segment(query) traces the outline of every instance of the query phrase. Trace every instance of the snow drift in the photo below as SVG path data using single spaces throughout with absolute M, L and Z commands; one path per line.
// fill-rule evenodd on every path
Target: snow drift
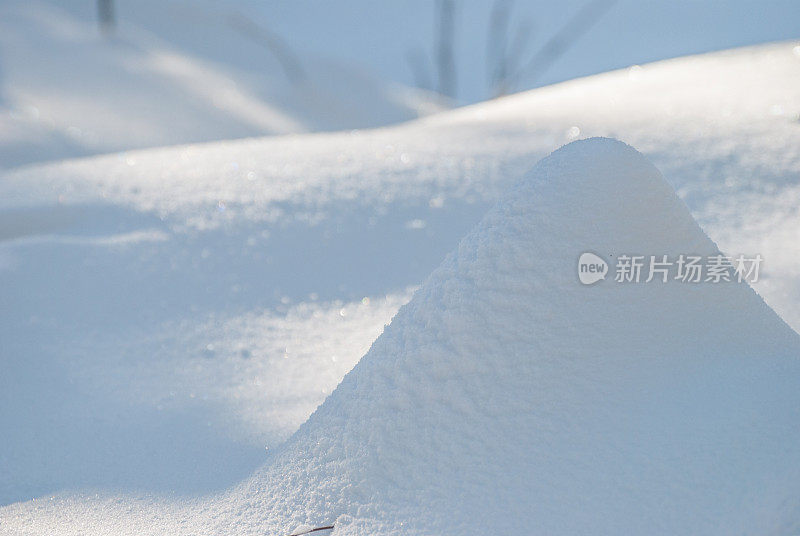
M 656 169 L 630 147 L 606 138 L 572 143 L 547 158 L 495 207 L 431 276 L 332 395 L 258 474 L 232 498 L 237 533 L 288 533 L 298 525 L 337 522 L 336 534 L 692 534 L 769 533 L 796 517 L 800 450 L 797 422 L 800 393 L 800 340 L 747 285 L 735 283 L 689 285 L 682 282 L 580 285 L 574 269 L 578 255 L 589 248 L 610 257 L 626 252 L 711 255 L 718 252 Z
M 294 432 L 354 365 L 407 297 L 404 288 L 420 283 L 504 192 L 549 152 L 574 136 L 601 135 L 619 137 L 642 151 L 665 175 L 703 228 L 726 253 L 762 253 L 766 261 L 756 290 L 793 328 L 800 329 L 798 273 L 800 136 L 797 120 L 800 50 L 795 42 L 777 44 L 673 60 L 548 87 L 398 127 L 362 132 L 253 139 L 110 155 L 4 172 L 0 181 L 0 344 L 4 366 L 0 378 L 0 430 L 11 430 L 0 442 L 0 504 L 27 501 L 0 508 L 0 526 L 12 534 L 149 534 L 213 532 L 213 521 L 180 498 L 220 492 L 249 475 L 265 461 L 264 445 L 274 448 Z M 223 500 L 246 512 L 248 501 L 235 494 Z M 768 523 L 784 515 L 765 506 Z M 276 525 L 305 509 L 275 516 Z M 786 501 L 788 520 L 795 502 Z

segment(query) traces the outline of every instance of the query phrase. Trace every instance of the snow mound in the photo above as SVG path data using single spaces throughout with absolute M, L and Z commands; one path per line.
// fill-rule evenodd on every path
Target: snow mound
M 580 285 L 576 275 L 576 258 L 587 249 L 612 257 L 626 252 L 711 255 L 718 252 L 656 169 L 632 148 L 611 139 L 591 139 L 570 144 L 545 159 L 489 213 L 432 275 L 335 391 L 261 471 L 226 501 L 240 532 L 287 533 L 299 525 L 337 522 L 336 534 L 480 534 L 530 531 L 546 534 L 702 534 L 776 530 L 786 521 L 784 507 L 796 516 L 800 446 L 796 423 L 800 397 L 800 340 L 747 285 L 665 283 Z M 231 517 L 222 515 L 222 524 L 231 529 Z

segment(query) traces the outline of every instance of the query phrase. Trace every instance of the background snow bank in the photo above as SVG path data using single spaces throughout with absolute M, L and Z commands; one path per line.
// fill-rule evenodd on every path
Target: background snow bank
M 699 2 L 692 0 L 616 0 L 591 4 L 608 8 L 585 33 L 575 29 L 562 33 L 558 46 L 564 53 L 544 69 L 521 69 L 518 83 L 509 89 L 514 92 L 616 69 L 691 54 L 696 54 L 798 37 L 793 21 L 800 13 L 797 3 L 790 0 Z M 314 0 L 296 0 L 292 2 L 264 2 L 260 0 L 231 0 L 228 5 L 235 4 L 284 32 L 288 41 L 299 49 L 363 65 L 383 78 L 407 85 L 415 84 L 419 78 L 414 71 L 427 67 L 430 77 L 435 79 L 433 60 L 439 5 L 428 0 L 407 0 L 401 4 L 356 0 L 320 4 Z M 518 51 L 520 65 L 525 64 L 574 17 L 590 3 L 583 0 L 518 1 L 472 0 L 455 3 L 454 59 L 457 82 L 457 97 L 461 103 L 473 103 L 493 97 L 489 74 L 496 68 L 490 58 L 504 42 L 502 32 L 491 45 L 488 41 L 493 12 L 499 6 L 510 10 L 507 48 Z M 409 62 L 410 53 L 423 57 Z M 212 0 L 192 0 L 195 6 Z M 126 15 L 135 16 L 132 8 Z
M 436 111 L 447 105 L 440 99 L 410 86 L 437 88 L 434 60 L 437 2 L 411 0 L 398 4 L 365 0 L 344 0 L 328 4 L 311 1 L 273 2 L 246 0 L 119 0 L 113 3 L 118 17 L 115 39 L 106 40 L 97 35 L 97 2 L 82 0 L 5 0 L 0 8 L 0 167 L 135 148 L 278 133 L 361 128 L 398 122 Z M 496 95 L 491 78 L 499 70 L 492 57 L 505 47 L 517 74 L 509 92 L 659 59 L 795 37 L 798 5 L 791 0 L 704 2 L 689 0 L 592 2 L 610 8 L 586 31 L 561 31 L 589 2 L 582 0 L 563 0 L 534 3 L 476 0 L 468 3 L 456 3 L 453 38 L 456 102 L 476 102 Z M 549 50 L 565 53 L 534 68 L 523 68 L 556 35 L 561 36 Z M 510 10 L 509 30 L 489 38 L 491 22 L 502 6 Z
M 160 36 L 124 18 L 113 39 L 106 39 L 98 33 L 93 13 L 72 14 L 68 9 L 95 7 L 93 3 L 6 0 L 0 9 L 0 167 L 12 167 L 25 163 L 156 146 L 274 134 L 370 127 L 404 121 L 444 108 L 440 100 L 427 93 L 376 79 L 360 68 L 309 54 L 293 59 L 303 65 L 302 73 L 287 72 L 274 52 L 235 26 L 247 20 L 232 7 L 219 13 L 207 13 L 198 7 L 159 4 L 139 6 L 151 15 L 149 26 L 166 25 L 170 31 Z M 192 35 L 208 50 L 181 46 L 181 36 Z

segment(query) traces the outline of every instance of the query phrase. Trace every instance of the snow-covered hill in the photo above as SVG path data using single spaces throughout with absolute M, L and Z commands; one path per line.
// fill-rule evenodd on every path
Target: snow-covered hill
M 703 229 L 727 254 L 763 255 L 761 279 L 754 287 L 794 329 L 800 327 L 800 51 L 793 42 L 679 59 L 575 81 L 383 130 L 256 139 L 151 150 L 38 166 L 6 173 L 0 179 L 0 338 L 7 371 L 0 378 L 0 426 L 15 432 L 0 444 L 0 495 L 5 503 L 65 492 L 58 500 L 21 503 L 0 510 L 0 521 L 14 533 L 162 533 L 152 515 L 162 515 L 180 524 L 185 509 L 201 512 L 206 503 L 148 496 L 146 492 L 176 492 L 187 496 L 219 491 L 242 479 L 264 461 L 264 445 L 276 446 L 296 429 L 357 361 L 408 296 L 497 200 L 542 157 L 567 141 L 593 135 L 616 136 L 644 152 L 681 196 Z M 750 316 L 718 309 L 719 303 L 709 296 L 709 342 L 723 337 L 714 326 L 717 311 L 735 327 L 726 331 L 748 351 L 764 344 L 758 325 L 746 326 L 746 316 L 759 322 L 770 315 L 757 305 Z M 652 205 L 632 205 L 620 196 L 619 213 L 639 213 L 653 207 L 654 216 L 662 215 L 662 225 L 648 218 L 648 232 L 675 228 L 674 212 L 656 212 Z M 253 519 L 248 505 L 258 501 L 227 495 L 242 519 Z M 764 329 L 777 329 L 775 344 L 790 340 L 777 321 L 765 319 Z M 76 490 L 99 489 L 98 498 L 74 493 Z M 696 335 L 697 325 L 672 326 Z M 764 497 L 765 512 L 779 495 Z M 208 517 L 196 515 L 198 526 L 207 526 Z M 732 306 L 751 307 L 730 297 Z
M 91 15 L 81 18 L 68 9 L 78 2 L 69 2 L 64 6 L 42 1 L 7 0 L 0 5 L 0 167 L 147 147 L 263 135 L 371 127 L 408 120 L 441 109 L 443 105 L 430 95 L 398 85 L 381 82 L 358 68 L 309 56 L 292 56 L 291 69 L 263 41 L 267 31 L 235 10 L 205 13 L 201 7 L 146 4 L 152 17 L 170 28 L 171 42 L 123 18 L 113 38 L 102 37 Z M 203 36 L 201 42 L 215 53 L 185 47 L 179 37 L 188 33 Z

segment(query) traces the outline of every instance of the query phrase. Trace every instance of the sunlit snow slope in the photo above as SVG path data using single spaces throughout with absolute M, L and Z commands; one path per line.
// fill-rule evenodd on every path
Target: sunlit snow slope
M 460 534 L 515 533 L 524 523 L 532 534 L 762 534 L 786 530 L 800 522 L 798 420 L 800 399 L 800 337 L 778 318 L 745 283 L 688 285 L 679 281 L 620 284 L 608 280 L 587 288 L 575 278 L 576 254 L 591 246 L 608 259 L 628 251 L 657 251 L 676 256 L 685 250 L 708 256 L 719 253 L 662 177 L 642 156 L 620 142 L 597 138 L 572 143 L 545 159 L 491 211 L 432 275 L 338 388 L 301 429 L 230 501 L 213 533 L 224 534 L 226 526 L 247 533 L 289 534 L 299 524 L 337 523 L 337 534 Z
M 796 424 L 800 399 L 800 338 L 745 283 L 689 284 L 678 281 L 583 286 L 574 275 L 576 255 L 588 245 L 608 258 L 621 251 L 656 251 L 675 256 L 687 250 L 705 256 L 719 253 L 657 170 L 631 148 L 613 140 L 596 138 L 572 143 L 541 162 L 488 213 L 428 279 L 324 404 L 248 481 L 220 497 L 150 507 L 121 514 L 100 499 L 88 497 L 89 513 L 67 521 L 74 504 L 67 500 L 7 509 L 12 526 L 59 524 L 65 534 L 83 530 L 91 522 L 100 533 L 167 532 L 173 534 L 290 534 L 308 527 L 335 524 L 334 534 L 478 534 L 519 531 L 520 524 L 534 523 L 533 534 L 730 534 L 779 534 L 797 525 L 800 507 L 797 501 L 800 450 Z
M 5 369 L 0 379 L 0 427 L 13 431 L 0 444 L 0 499 L 7 504 L 63 491 L 58 515 L 82 517 L 98 534 L 112 526 L 143 528 L 119 513 L 136 506 L 130 499 L 87 510 L 85 500 L 68 492 L 89 488 L 117 495 L 173 491 L 186 496 L 224 489 L 245 477 L 265 460 L 264 447 L 277 445 L 297 428 L 361 356 L 403 302 L 509 186 L 521 178 L 543 156 L 572 138 L 610 134 L 636 146 L 662 171 L 710 237 L 726 252 L 763 255 L 762 278 L 754 287 L 792 327 L 800 328 L 798 268 L 800 145 L 800 59 L 792 42 L 773 45 L 669 61 L 566 83 L 390 129 L 247 140 L 134 152 L 23 169 L 0 176 L 0 335 Z M 40 500 L 0 511 L 1 521 L 76 532 L 83 524 L 63 522 L 39 510 Z

